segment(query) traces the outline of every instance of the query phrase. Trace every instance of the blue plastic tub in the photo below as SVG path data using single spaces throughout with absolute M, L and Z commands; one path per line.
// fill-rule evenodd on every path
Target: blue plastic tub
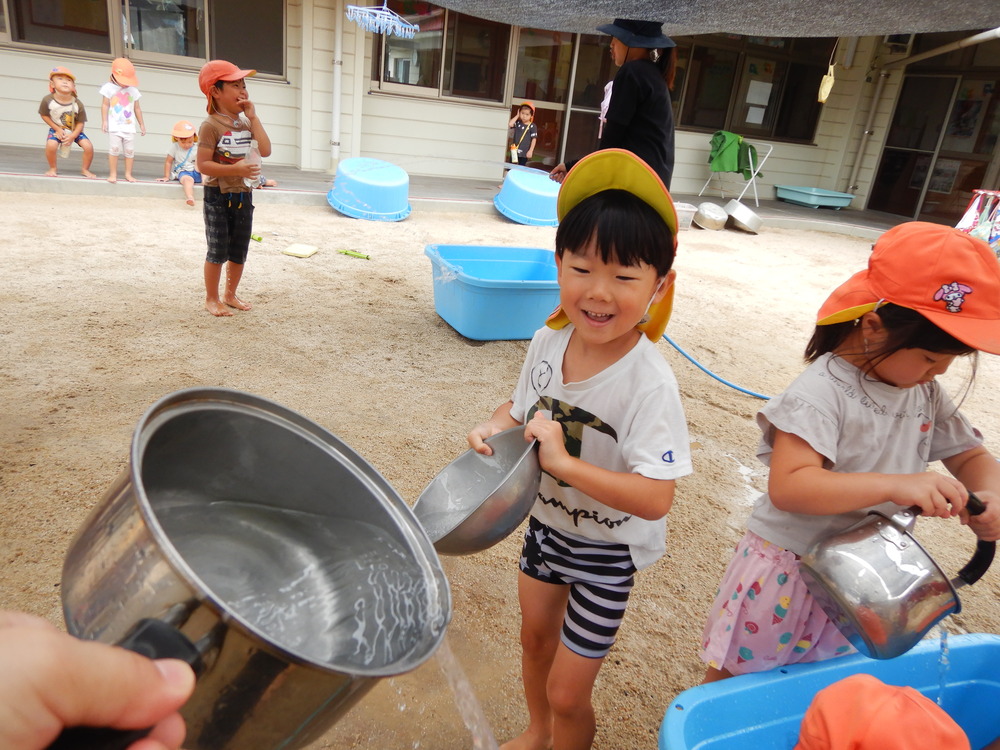
M 457 245 L 429 245 L 424 249 L 432 264 L 434 301 L 437 314 L 463 336 L 477 340 L 501 340 L 530 339 L 558 304 L 559 298 L 554 251 L 540 248 Z
M 1000 635 L 970 634 L 948 637 L 948 668 L 941 667 L 941 641 L 926 639 L 905 654 L 890 660 L 874 660 L 858 654 L 813 664 L 796 665 L 758 674 L 745 675 L 685 690 L 669 706 L 660 729 L 658 750 L 788 750 L 795 745 L 803 716 L 817 691 L 853 673 L 870 673 L 888 684 L 911 686 L 933 701 L 942 698 L 941 705 L 968 735 L 973 749 L 978 749 L 1000 735 L 1000 718 L 995 711 L 1000 702 Z
M 498 211 L 511 220 L 521 224 L 541 226 L 554 226 L 558 224 L 556 203 L 560 184 L 550 179 L 549 174 L 541 170 L 511 169 L 504 180 L 500 191 L 494 198 L 494 204 Z
M 339 163 L 333 185 L 327 196 L 328 203 L 336 210 L 348 217 L 380 221 L 400 221 L 410 214 L 411 208 L 408 202 L 409 175 L 399 166 L 373 158 L 357 157 L 344 160 Z
M 849 206 L 854 196 L 852 194 L 844 193 L 818 188 L 781 185 L 775 185 L 777 199 L 798 205 L 815 208 L 824 207 L 830 207 L 838 210 L 843 207 Z

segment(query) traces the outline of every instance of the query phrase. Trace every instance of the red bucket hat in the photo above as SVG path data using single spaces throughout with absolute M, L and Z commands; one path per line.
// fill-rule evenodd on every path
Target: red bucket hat
M 819 310 L 816 324 L 825 325 L 853 320 L 887 302 L 915 310 L 951 336 L 980 351 L 1000 355 L 1000 263 L 988 244 L 957 229 L 927 222 L 907 222 L 885 232 L 875 244 L 866 269 L 857 273 L 834 291 Z
M 212 112 L 211 88 L 219 81 L 233 82 L 255 75 L 257 71 L 240 69 L 232 63 L 224 60 L 211 60 L 204 65 L 199 73 L 198 81 L 200 90 L 208 99 L 206 108 L 208 112 Z

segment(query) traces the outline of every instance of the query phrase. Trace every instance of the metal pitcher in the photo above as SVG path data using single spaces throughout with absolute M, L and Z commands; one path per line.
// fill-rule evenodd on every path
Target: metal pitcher
M 62 599 L 68 632 L 79 637 L 115 643 L 131 638 L 137 624 L 159 621 L 172 626 L 197 652 L 199 676 L 193 696 L 181 711 L 189 726 L 185 746 L 191 750 L 297 749 L 317 739 L 381 678 L 409 671 L 423 663 L 439 647 L 451 614 L 450 592 L 440 562 L 427 536 L 405 502 L 373 467 L 330 433 L 296 413 L 264 399 L 225 389 L 202 388 L 176 392 L 155 403 L 142 418 L 133 435 L 130 463 L 73 539 L 62 570 Z M 78 737 L 64 746 L 85 747 Z
M 873 510 L 865 520 L 814 543 L 801 559 L 801 574 L 813 596 L 843 634 L 859 652 L 876 659 L 889 659 L 907 652 L 941 619 L 962 609 L 956 589 L 976 582 L 989 568 L 995 552 L 995 543 L 979 540 L 973 558 L 951 581 L 910 533 L 920 508 L 905 508 L 891 516 Z M 974 515 L 984 512 L 986 506 L 970 492 L 967 510 Z

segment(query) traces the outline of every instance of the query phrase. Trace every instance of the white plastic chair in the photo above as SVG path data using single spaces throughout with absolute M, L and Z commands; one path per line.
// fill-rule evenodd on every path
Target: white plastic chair
M 746 144 L 754 147 L 759 161 L 755 165 L 751 154 L 751 175 L 736 200 L 741 201 L 746 192 L 752 187 L 754 195 L 755 206 L 759 207 L 759 199 L 757 189 L 757 177 L 760 173 L 763 165 L 773 150 L 773 145 L 744 140 Z M 725 178 L 722 176 L 728 172 L 713 171 L 697 195 L 701 196 L 708 187 L 712 180 L 718 176 L 718 186 L 721 198 L 725 198 L 724 189 Z M 739 172 L 733 172 L 729 174 L 742 174 Z

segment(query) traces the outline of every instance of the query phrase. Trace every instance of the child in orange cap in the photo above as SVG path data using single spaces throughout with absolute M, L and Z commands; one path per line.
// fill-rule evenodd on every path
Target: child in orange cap
M 932 748 L 936 750 L 970 750 L 970 741 L 958 724 L 938 705 L 911 687 L 888 685 L 872 675 L 862 673 L 853 675 L 832 684 L 817 693 L 803 718 L 798 742 L 793 750 L 915 750 L 919 748 Z
M 809 591 L 799 571 L 800 557 L 815 541 L 852 525 L 875 509 L 889 516 L 902 507 L 919 506 L 922 516 L 960 517 L 984 541 L 1000 539 L 1000 465 L 984 445 L 983 436 L 968 422 L 936 379 L 959 357 L 974 357 L 978 351 L 1000 354 L 1000 265 L 987 244 L 951 227 L 911 221 L 887 231 L 876 242 L 867 267 L 836 289 L 822 306 L 804 356 L 809 366 L 784 392 L 769 402 L 756 416 L 762 435 L 757 456 L 770 467 L 768 491 L 757 500 L 744 535 L 721 581 L 705 627 L 701 656 L 708 666 L 706 681 L 802 662 L 830 659 L 854 650 Z M 987 505 L 984 514 L 971 517 L 965 508 L 970 489 Z M 927 469 L 930 461 L 941 461 L 951 476 Z
M 516 156 L 512 161 L 523 166 L 532 158 L 538 135 L 537 128 L 533 121 L 535 113 L 534 105 L 530 102 L 525 101 L 519 107 L 518 114 L 511 118 L 508 124 L 511 156 Z
M 53 67 L 49 73 L 49 94 L 42 99 L 38 110 L 41 118 L 49 127 L 46 143 L 46 157 L 49 168 L 45 176 L 57 176 L 57 151 L 60 156 L 66 157 L 74 142 L 81 146 L 83 153 L 81 172 L 86 178 L 95 179 L 96 175 L 89 170 L 94 157 L 93 144 L 83 131 L 87 117 L 84 105 L 76 96 L 75 77 L 66 67 Z
M 664 330 L 673 290 L 677 221 L 672 199 L 654 170 L 629 151 L 608 148 L 583 158 L 565 178 L 557 199 L 556 263 L 561 307 L 533 337 L 513 397 L 467 435 L 470 447 L 488 456 L 492 449 L 483 441 L 503 430 L 524 424 L 526 439 L 538 439 L 542 479 L 524 539 L 517 587 L 521 609 L 522 677 L 529 716 L 528 728 L 506 748 L 590 748 L 596 725 L 591 695 L 599 671 L 615 640 L 637 572 L 656 562 L 665 552 L 666 517 L 674 498 L 676 480 L 692 471 L 689 436 L 675 377 L 655 345 Z
M 271 142 L 248 95 L 245 78 L 256 74 L 255 70 L 244 70 L 227 61 L 213 60 L 204 65 L 199 74 L 199 87 L 207 99 L 208 118 L 200 126 L 196 167 L 204 177 L 203 202 L 208 248 L 204 270 L 206 293 L 205 309 L 215 316 L 231 316 L 229 309 L 250 310 L 252 306 L 238 297 L 236 293 L 242 276 L 251 238 L 253 209 L 252 190 L 260 178 L 260 163 L 246 159 L 254 145 L 262 158 L 271 155 Z M 223 264 L 226 268 L 225 288 L 221 295 L 219 289 Z
M 138 81 L 133 64 L 127 58 L 118 58 L 113 61 L 110 79 L 100 89 L 102 100 L 102 130 L 109 135 L 109 171 L 108 182 L 117 183 L 117 165 L 119 156 L 125 154 L 125 179 L 129 182 L 135 182 L 132 172 L 134 157 L 134 141 L 137 123 L 142 136 L 146 134 L 141 108 L 139 101 L 141 94 L 138 89 Z
M 172 130 L 172 143 L 164 162 L 164 176 L 157 179 L 158 183 L 177 180 L 183 188 L 187 205 L 194 206 L 193 186 L 202 182 L 201 174 L 197 171 L 195 145 L 198 139 L 194 126 L 186 120 L 176 122 Z

